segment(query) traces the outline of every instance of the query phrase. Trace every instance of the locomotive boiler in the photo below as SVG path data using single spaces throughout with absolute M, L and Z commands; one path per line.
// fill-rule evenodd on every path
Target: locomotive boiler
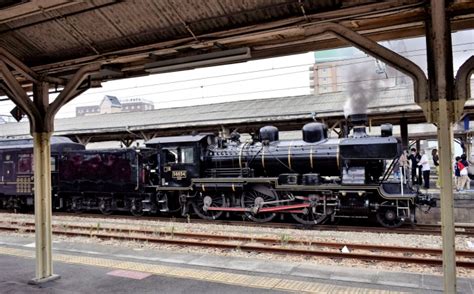
M 342 177 L 342 183 L 349 184 L 367 184 L 376 182 L 383 175 L 386 160 L 392 160 L 398 157 L 400 150 L 399 143 L 391 134 L 391 126 L 384 125 L 382 137 L 369 137 L 365 132 L 365 126 L 356 126 L 352 138 L 334 139 L 328 139 L 326 125 L 317 122 L 306 124 L 302 130 L 302 140 L 279 141 L 278 128 L 271 126 L 263 127 L 260 131 L 260 140 L 256 142 L 241 142 L 235 139 L 230 142 L 209 146 L 205 160 L 210 167 L 216 171 L 229 169 L 248 170 L 256 177 L 279 177 L 279 182 L 312 184 L 319 183 L 325 177 Z

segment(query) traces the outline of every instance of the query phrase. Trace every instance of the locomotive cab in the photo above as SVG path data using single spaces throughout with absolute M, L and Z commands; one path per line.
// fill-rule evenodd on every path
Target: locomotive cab
M 191 184 L 191 179 L 198 178 L 200 174 L 202 151 L 206 142 L 213 139 L 213 135 L 209 134 L 201 134 L 197 135 L 157 138 L 146 142 L 146 146 L 150 148 L 156 148 L 159 152 L 158 158 L 159 164 L 158 163 L 159 169 L 158 175 L 159 179 L 159 185 L 163 187 L 189 187 Z
M 178 146 L 172 144 L 161 148 L 160 156 L 160 160 L 162 163 L 160 172 L 161 178 L 160 184 L 163 186 L 169 186 L 173 187 L 186 186 L 190 186 L 190 178 L 198 175 L 197 170 L 198 172 L 199 162 L 196 162 L 196 153 L 197 149 L 195 144 L 185 144 Z

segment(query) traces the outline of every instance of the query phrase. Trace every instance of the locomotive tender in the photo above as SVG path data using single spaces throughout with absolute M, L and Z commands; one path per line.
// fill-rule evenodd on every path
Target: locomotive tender
M 273 126 L 261 127 L 258 140 L 241 142 L 238 133 L 233 133 L 227 140 L 210 134 L 155 138 L 145 143 L 147 148 L 137 149 L 86 150 L 77 143 L 52 141 L 53 182 L 53 201 L 55 209 L 68 209 L 76 211 L 98 209 L 105 214 L 126 210 L 134 214 L 181 211 L 184 216 L 192 210 L 200 217 L 206 219 L 216 219 L 225 214 L 239 214 L 257 222 L 266 222 L 289 214 L 298 222 L 310 225 L 340 218 L 357 218 L 375 216 L 379 223 L 387 227 L 396 227 L 408 220 L 414 221 L 416 204 L 434 205 L 433 201 L 413 190 L 406 184 L 388 179 L 393 167 L 401 152 L 400 143 L 393 137 L 390 125 L 382 125 L 381 136 L 370 137 L 365 133 L 364 116 L 352 118 L 353 132 L 350 137 L 333 139 L 327 137 L 327 127 L 321 123 L 309 123 L 302 128 L 302 140 L 285 141 L 279 139 L 278 130 Z M 19 207 L 32 204 L 32 174 L 25 180 L 20 167 L 26 154 L 30 154 L 30 166 L 32 149 L 29 145 L 13 149 L 4 144 L 0 148 L 2 161 L 0 195 L 4 207 Z M 14 167 L 9 173 L 7 165 Z

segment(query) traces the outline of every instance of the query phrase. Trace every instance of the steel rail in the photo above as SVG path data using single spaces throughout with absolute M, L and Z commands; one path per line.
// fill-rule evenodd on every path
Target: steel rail
M 139 218 L 127 215 L 110 215 L 106 218 L 119 219 L 140 219 L 167 222 L 176 222 L 195 223 L 238 226 L 261 227 L 272 228 L 295 229 L 305 230 L 324 231 L 360 232 L 379 233 L 406 234 L 435 235 L 441 235 L 441 229 L 440 225 L 418 225 L 411 227 L 390 229 L 382 227 L 372 227 L 329 225 L 306 225 L 298 223 L 275 223 L 277 222 L 259 223 L 250 221 L 220 220 L 206 220 L 197 218 L 190 221 L 186 218 L 176 218 L 148 216 L 143 216 Z M 455 228 L 457 236 L 458 235 L 474 236 L 474 226 L 462 226 L 462 225 Z M 80 214 L 79 217 L 94 218 L 103 218 L 106 216 L 99 214 Z M 70 217 L 71 213 L 55 213 L 52 215 L 66 215 Z
M 267 244 L 276 244 L 280 243 L 296 245 L 313 246 L 337 248 L 342 248 L 343 246 L 347 246 L 351 249 L 357 249 L 374 251 L 405 252 L 423 254 L 436 254 L 441 255 L 443 250 L 435 248 L 402 247 L 398 246 L 364 244 L 358 243 L 336 242 L 324 242 L 312 240 L 296 240 L 292 239 L 284 240 L 276 238 L 264 237 L 254 237 L 231 235 L 218 235 L 198 233 L 178 232 L 170 232 L 163 230 L 141 229 L 135 229 L 114 227 L 77 225 L 63 224 L 53 224 L 53 228 L 63 228 L 84 230 L 109 231 L 132 234 L 133 233 L 137 234 L 172 235 L 176 237 L 188 238 L 205 239 L 251 242 L 255 242 Z M 456 252 L 458 256 L 474 258 L 474 250 L 457 250 Z M 7 222 L 10 224 L 28 226 L 34 226 L 34 223 L 30 222 Z M 0 221 L 0 223 L 7 223 L 4 221 Z
M 143 216 L 139 217 L 128 215 L 107 215 L 87 213 L 88 214 L 81 214 L 62 212 L 54 212 L 52 216 L 67 216 L 76 215 L 79 217 L 95 219 L 120 220 L 130 219 L 135 220 L 142 220 L 162 222 L 171 222 L 220 225 L 259 227 L 305 230 L 322 231 L 358 232 L 397 234 L 430 235 L 441 235 L 441 225 L 431 224 L 420 224 L 410 227 L 405 227 L 390 229 L 382 227 L 339 225 L 306 225 L 298 223 L 280 223 L 276 222 L 260 223 L 243 220 L 206 220 L 198 218 L 187 219 L 187 218 L 162 217 L 158 216 Z M 474 223 L 473 226 L 463 225 L 458 225 L 455 227 L 456 235 L 474 236 Z

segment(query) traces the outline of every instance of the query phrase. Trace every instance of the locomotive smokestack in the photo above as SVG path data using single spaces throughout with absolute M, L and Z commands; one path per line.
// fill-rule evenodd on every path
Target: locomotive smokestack
M 366 128 L 367 120 L 368 122 L 367 114 L 363 113 L 359 114 L 355 114 L 349 115 L 349 121 L 351 124 L 353 128 L 353 137 L 356 138 L 367 137 Z
M 353 114 L 349 115 L 349 120 L 353 126 L 366 126 L 368 120 L 367 116 L 368 115 L 364 113 L 361 113 L 357 114 Z

